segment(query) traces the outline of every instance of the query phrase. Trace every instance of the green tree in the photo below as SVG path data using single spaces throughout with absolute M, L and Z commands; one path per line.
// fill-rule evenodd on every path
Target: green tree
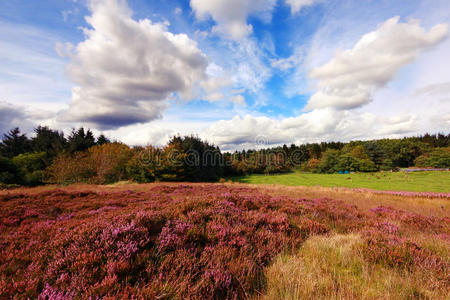
M 111 141 L 104 135 L 102 134 L 97 138 L 96 145 L 101 145 L 111 143 Z
M 321 173 L 334 173 L 338 171 L 339 155 L 339 151 L 334 149 L 328 149 L 323 153 L 322 158 L 321 158 L 316 170 L 320 172 Z
M 445 147 L 447 148 L 436 148 L 429 152 L 416 158 L 415 163 L 416 166 L 421 167 L 445 168 L 450 168 L 450 147 Z
M 12 161 L 19 171 L 19 175 L 21 179 L 21 183 L 33 186 L 38 185 L 43 183 L 43 179 L 44 171 L 47 165 L 48 159 L 48 154 L 45 152 L 38 152 L 34 153 L 27 153 L 21 154 L 13 158 Z
M 350 154 L 347 153 L 340 156 L 339 157 L 337 165 L 337 170 L 342 171 L 352 171 L 352 172 L 356 171 L 360 171 L 360 159 L 359 159 L 355 157 Z
M 185 137 L 175 136 L 169 142 L 168 146 L 172 146 L 174 147 L 165 149 L 165 151 L 172 151 L 179 150 L 181 154 L 185 156 L 185 160 L 183 162 L 183 174 L 181 175 L 185 180 L 192 181 L 215 181 L 224 175 L 224 160 L 219 148 L 206 142 L 195 136 L 183 136 Z
M 381 165 L 380 168 L 381 170 L 386 171 L 390 171 L 396 168 L 395 167 L 395 166 L 392 160 L 388 158 L 387 158 L 383 160 Z
M 17 127 L 4 134 L 4 135 L 0 144 L 0 154 L 5 157 L 10 158 L 17 156 L 17 155 L 31 151 L 31 144 L 29 138 L 25 134 L 21 134 L 20 129 Z
M 88 129 L 87 131 L 82 127 L 77 130 L 73 129 L 71 134 L 68 139 L 68 146 L 69 152 L 73 153 L 77 152 L 84 151 L 95 145 L 95 139 L 93 134 L 91 130 Z
M 369 159 L 369 157 L 366 152 L 363 146 L 361 145 L 357 145 L 359 146 L 354 147 L 351 152 L 351 156 L 358 159 Z
M 1 156 L 0 157 L 0 184 L 15 184 L 19 183 L 19 177 L 18 173 L 19 173 L 17 168 L 14 164 L 11 159 Z
M 372 161 L 377 165 L 381 165 L 385 156 L 385 154 L 381 147 L 379 146 L 377 142 L 369 141 L 364 144 L 364 149 L 366 153 L 370 159 Z
M 63 132 L 58 132 L 60 131 L 53 130 L 46 126 L 42 127 L 43 126 L 38 126 L 35 130 L 36 136 L 31 140 L 33 151 L 38 152 L 46 152 L 51 160 L 53 158 L 66 149 L 67 145 L 67 141 L 64 136 Z

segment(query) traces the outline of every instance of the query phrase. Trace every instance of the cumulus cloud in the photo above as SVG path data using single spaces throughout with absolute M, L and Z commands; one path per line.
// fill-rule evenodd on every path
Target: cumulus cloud
M 0 101 L 0 138 L 7 132 L 11 129 L 15 127 L 20 127 L 23 132 L 28 132 L 32 130 L 34 123 L 30 121 L 27 113 L 25 112 L 23 107 L 16 106 L 8 102 Z
M 423 52 L 435 46 L 448 35 L 448 24 L 439 24 L 426 31 L 417 20 L 412 20 L 407 23 L 399 23 L 399 17 L 394 17 L 381 24 L 378 29 L 363 36 L 351 50 L 340 51 L 327 63 L 312 70 L 309 74 L 310 78 L 317 80 L 319 90 L 309 100 L 304 110 L 308 110 L 331 107 L 337 109 L 351 109 L 359 107 L 371 102 L 374 92 L 391 81 L 402 67 L 413 61 Z
M 250 34 L 253 30 L 252 25 L 247 23 L 247 17 L 250 15 L 258 15 L 264 20 L 269 21 L 271 18 L 271 14 L 273 9 L 276 4 L 277 0 L 210 0 L 206 1 L 202 0 L 191 0 L 190 5 L 194 12 L 197 19 L 202 20 L 212 17 L 217 24 L 213 28 L 213 32 L 223 35 L 234 40 L 240 40 Z
M 286 4 L 290 6 L 291 10 L 291 13 L 294 14 L 298 13 L 303 7 L 310 6 L 323 1 L 324 0 L 286 0 Z
M 91 123 L 102 129 L 111 128 L 150 121 L 160 117 L 167 104 L 165 100 L 175 93 L 184 99 L 190 99 L 198 82 L 206 78 L 206 70 L 208 63 L 205 55 L 198 49 L 197 44 L 186 35 L 168 32 L 167 24 L 154 23 L 148 19 L 136 21 L 132 19 L 132 13 L 125 0 L 90 0 L 89 7 L 93 14 L 85 19 L 92 29 L 84 29 L 85 40 L 77 45 L 68 68 L 69 76 L 76 85 L 72 90 L 72 102 L 69 109 L 60 118 L 65 121 L 77 121 Z
M 366 112 L 344 111 L 338 111 L 331 109 L 321 109 L 309 112 L 296 117 L 281 119 L 275 119 L 262 116 L 258 117 L 247 115 L 243 117 L 237 116 L 230 120 L 222 120 L 209 127 L 204 134 L 207 139 L 219 145 L 224 150 L 229 150 L 255 148 L 261 148 L 293 143 L 297 144 L 326 141 L 347 141 L 355 139 L 362 139 L 400 136 L 417 131 L 417 117 L 412 115 L 401 115 L 394 117 L 385 117 Z

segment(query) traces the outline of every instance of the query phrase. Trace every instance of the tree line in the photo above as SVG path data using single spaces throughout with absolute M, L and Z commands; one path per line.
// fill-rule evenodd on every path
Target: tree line
M 40 126 L 35 129 L 35 136 L 30 138 L 15 127 L 3 136 L 0 145 L 0 185 L 36 185 L 48 183 L 67 184 L 79 182 L 105 184 L 125 180 L 140 182 L 167 181 L 216 181 L 223 177 L 253 174 L 269 174 L 287 172 L 298 170 L 321 173 L 386 171 L 415 166 L 419 167 L 450 168 L 450 134 L 426 134 L 421 136 L 398 139 L 385 139 L 364 141 L 311 143 L 256 150 L 248 150 L 222 153 L 219 148 L 195 136 L 173 136 L 165 147 L 131 147 L 119 142 L 112 142 L 103 135 L 95 137 L 91 130 L 82 128 L 74 129 L 66 138 L 62 132 L 45 127 Z

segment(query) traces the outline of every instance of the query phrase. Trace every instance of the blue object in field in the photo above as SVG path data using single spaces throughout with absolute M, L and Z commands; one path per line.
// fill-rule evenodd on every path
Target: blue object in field
M 343 171 L 340 171 L 337 173 L 342 174 L 343 174 Z
M 349 174 L 349 171 L 345 171 L 345 174 Z

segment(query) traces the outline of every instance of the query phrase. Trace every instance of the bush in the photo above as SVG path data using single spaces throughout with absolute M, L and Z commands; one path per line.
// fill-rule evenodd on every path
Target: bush
M 126 166 L 127 173 L 130 179 L 140 183 L 153 182 L 159 178 L 161 174 L 160 166 L 160 162 L 163 158 L 163 153 L 162 149 L 155 148 L 149 145 L 146 149 L 139 149 L 135 152 L 133 156 L 128 162 Z
M 380 168 L 381 170 L 385 171 L 389 171 L 394 169 L 395 167 L 393 161 L 390 159 L 384 159 L 382 162 L 382 164 Z
M 57 157 L 52 164 L 47 170 L 48 182 L 62 184 L 67 184 L 81 182 L 100 184 L 107 184 L 126 179 L 128 179 L 126 168 L 127 163 L 133 155 L 132 150 L 126 145 L 118 143 L 112 143 L 92 147 L 84 152 L 79 152 L 72 155 L 65 153 Z
M 81 152 L 71 155 L 68 153 L 63 153 L 56 157 L 53 162 L 46 170 L 45 174 L 46 178 L 46 182 L 51 183 L 64 184 L 68 184 L 80 182 L 88 182 L 95 174 L 94 168 L 88 162 L 87 153 L 83 152 Z
M 302 164 L 301 165 L 299 169 L 302 171 L 305 171 L 312 172 L 316 170 L 320 162 L 321 161 L 315 158 L 312 158 Z
M 414 162 L 416 167 L 422 167 L 445 168 L 449 168 L 450 166 L 450 147 L 445 147 L 447 148 L 436 148 L 434 149 L 429 153 L 419 156 Z
M 328 150 L 324 152 L 319 164 L 316 170 L 321 173 L 334 173 L 340 170 L 338 169 L 339 155 L 339 151 L 332 149 L 328 149 Z
M 190 181 L 194 182 L 211 181 L 215 181 L 220 179 L 224 172 L 224 167 L 223 158 L 219 149 L 212 146 L 196 137 L 189 136 L 185 137 L 174 137 L 167 146 L 162 149 L 155 148 L 150 146 L 135 153 L 133 157 L 127 164 L 127 168 L 130 178 L 138 182 L 169 181 Z
M 95 167 L 95 177 L 90 181 L 101 184 L 111 183 L 127 179 L 126 169 L 126 165 L 132 156 L 132 150 L 127 145 L 119 143 L 109 143 L 92 147 L 88 151 L 90 161 Z
M 366 156 L 368 158 L 359 158 L 352 155 L 356 151 L 352 151 L 352 154 L 344 154 L 340 156 L 336 165 L 335 164 L 335 169 L 341 171 L 364 172 L 374 172 L 378 170 L 374 162 L 372 161 Z M 359 157 L 364 157 L 362 154 L 358 154 Z M 358 147 L 354 148 L 358 150 Z
M 374 162 L 369 159 L 362 159 L 358 161 L 359 165 L 359 171 L 362 172 L 374 172 L 378 171 L 378 169 L 375 164 Z
M 19 175 L 23 184 L 33 186 L 38 185 L 43 183 L 43 179 L 44 171 L 46 167 L 48 160 L 48 154 L 45 152 L 37 152 L 35 153 L 29 153 L 21 154 L 13 158 L 12 161 L 19 171 Z
M 343 171 L 360 171 L 361 166 L 360 161 L 361 163 L 361 159 L 358 159 L 349 154 L 345 154 L 340 156 L 338 161 L 337 168 L 338 170 Z

